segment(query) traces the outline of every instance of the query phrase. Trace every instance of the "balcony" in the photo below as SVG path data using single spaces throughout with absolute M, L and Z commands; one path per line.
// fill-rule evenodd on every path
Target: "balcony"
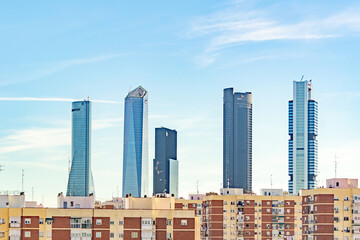
M 9 240 L 19 240 L 22 238 L 19 236 L 11 236 L 10 235 Z
M 20 228 L 21 224 L 19 223 L 10 223 L 9 226 L 11 228 Z

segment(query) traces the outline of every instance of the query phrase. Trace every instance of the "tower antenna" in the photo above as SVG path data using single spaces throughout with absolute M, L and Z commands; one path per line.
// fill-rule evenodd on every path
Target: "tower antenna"
M 270 175 L 271 189 L 273 188 L 272 174 Z
M 337 156 L 335 153 L 335 161 L 334 159 L 335 167 L 335 179 L 337 176 Z
M 68 176 L 70 174 L 71 168 L 71 160 L 69 155 L 68 157 Z
M 197 194 L 199 194 L 199 180 L 197 180 Z
M 300 81 L 302 81 L 304 77 L 304 76 L 303 74 Z
M 22 192 L 24 192 L 24 169 L 22 169 Z

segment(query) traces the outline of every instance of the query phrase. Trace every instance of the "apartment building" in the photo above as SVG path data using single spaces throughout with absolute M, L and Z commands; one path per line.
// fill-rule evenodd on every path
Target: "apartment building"
M 62 240 L 87 240 L 120 239 L 144 239 L 148 240 L 155 239 L 174 239 L 195 240 L 200 239 L 200 225 L 199 218 L 195 216 L 195 212 L 191 210 L 181 209 L 182 210 L 175 209 L 174 198 L 128 198 L 128 209 L 119 209 L 95 208 L 91 209 L 63 208 L 0 208 L 0 239 L 21 240 L 49 239 Z
M 360 188 L 318 188 L 320 189 L 304 190 L 302 198 L 303 229 L 302 230 L 303 240 L 326 240 L 330 239 L 339 240 L 360 240 Z
M 259 239 L 263 240 L 278 239 L 284 239 L 301 240 L 301 196 L 290 196 L 286 195 L 278 196 L 236 195 L 210 195 L 203 198 L 202 233 L 202 239 L 207 240 L 227 239 L 228 240 L 248 240 Z

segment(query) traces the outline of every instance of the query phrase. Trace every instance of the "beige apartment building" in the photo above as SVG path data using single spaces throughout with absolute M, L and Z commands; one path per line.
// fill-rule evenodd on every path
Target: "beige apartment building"
M 0 239 L 21 240 L 49 239 L 60 240 L 92 240 L 125 239 L 133 240 L 140 239 L 161 239 L 165 240 L 170 239 L 200 239 L 200 219 L 195 216 L 194 210 L 175 209 L 175 202 L 174 198 L 153 198 L 128 198 L 126 201 L 128 205 L 128 209 L 108 209 L 108 207 L 87 209 L 77 208 L 68 209 L 60 208 L 0 208 Z M 69 207 L 75 201 L 76 197 L 70 197 Z

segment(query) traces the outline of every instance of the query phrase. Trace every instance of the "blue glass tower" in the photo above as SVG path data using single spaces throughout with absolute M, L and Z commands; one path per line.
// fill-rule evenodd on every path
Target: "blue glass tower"
M 67 190 L 67 196 L 89 196 L 90 193 L 94 194 L 94 186 L 91 168 L 91 101 L 77 101 L 72 103 L 72 156 L 71 169 L 69 175 Z
M 243 188 L 245 191 L 252 192 L 252 96 L 251 92 L 234 92 L 233 88 L 226 88 L 224 91 L 223 116 L 223 187 L 238 188 Z
M 289 180 L 289 192 L 292 194 L 298 194 L 300 189 L 311 189 L 315 188 L 317 184 L 318 164 L 318 143 L 317 139 L 318 133 L 318 103 L 312 99 L 312 85 L 311 81 L 293 81 L 293 100 L 289 101 Z
M 153 193 L 161 193 L 174 194 L 175 197 L 178 197 L 178 172 L 177 149 L 177 134 L 176 130 L 172 130 L 167 128 L 162 127 L 155 129 L 155 158 L 153 164 Z
M 149 178 L 148 173 L 148 92 L 142 87 L 140 86 L 127 94 L 125 101 L 124 128 L 124 139 L 123 162 L 123 198 L 128 194 L 132 194 L 133 197 L 140 197 L 147 195 Z

